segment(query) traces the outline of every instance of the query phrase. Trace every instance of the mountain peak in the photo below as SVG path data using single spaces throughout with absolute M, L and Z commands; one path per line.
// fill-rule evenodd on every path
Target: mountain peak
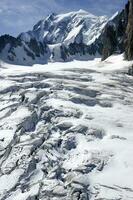
M 89 13 L 85 10 L 81 9 L 77 12 L 84 13 Z
M 66 13 L 64 14 L 57 14 L 53 13 L 44 19 L 40 21 L 34 26 L 33 30 L 21 35 L 20 37 L 25 41 L 29 41 L 29 37 L 34 38 L 38 41 L 44 42 L 48 44 L 57 44 L 65 42 L 72 43 L 75 41 L 81 42 L 88 43 L 89 40 L 94 41 L 94 36 L 100 31 L 90 30 L 104 25 L 106 23 L 107 19 L 106 17 L 98 17 L 84 10 L 80 9 L 81 10 Z
M 32 30 L 21 34 L 17 38 L 22 42 L 17 48 L 13 46 L 13 49 L 10 54 L 15 51 L 11 58 L 12 60 L 19 57 L 20 47 L 23 52 L 22 62 L 27 60 L 29 56 L 31 61 L 38 62 L 41 58 L 47 60 L 47 57 L 51 61 L 55 61 L 70 60 L 77 57 L 83 57 L 81 56 L 87 57 L 95 55 L 98 49 L 99 44 L 97 45 L 94 44 L 101 34 L 104 27 L 107 22 L 107 17 L 99 17 L 92 14 L 84 10 L 80 9 L 81 10 L 66 13 L 62 14 L 57 14 L 53 13 L 49 15 L 44 19 L 40 20 L 33 28 Z M 16 58 L 12 57 L 16 54 Z M 37 61 L 36 60 L 37 57 Z
M 94 15 L 91 13 L 85 10 L 81 9 L 77 11 L 77 14 L 88 15 L 93 16 L 91 17 L 96 17 L 98 16 Z

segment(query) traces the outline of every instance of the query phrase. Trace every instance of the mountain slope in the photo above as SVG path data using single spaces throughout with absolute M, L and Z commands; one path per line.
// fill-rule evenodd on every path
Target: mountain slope
M 6 62 L 21 65 L 31 65 L 35 63 L 43 63 L 43 64 L 47 63 L 47 62 L 49 55 L 49 50 L 46 44 L 43 44 L 35 40 L 31 39 L 29 43 L 26 43 L 19 38 L 15 38 L 11 36 L 7 35 L 4 35 L 0 37 L 0 59 Z
M 94 42 L 96 38 L 100 35 L 101 31 L 105 24 L 108 18 L 104 17 L 98 17 L 91 14 L 85 11 L 81 10 L 80 10 L 76 12 L 65 13 L 67 14 L 61 14 L 59 15 L 53 14 L 47 17 L 46 19 L 42 20 L 36 24 L 33 28 L 33 30 L 26 33 L 24 33 L 20 34 L 19 38 L 20 38 L 24 41 L 29 42 L 31 38 L 35 38 L 38 41 L 44 42 L 48 44 L 55 44 L 64 43 L 68 45 L 68 44 L 76 42 L 77 43 L 83 43 L 87 45 L 88 45 Z
M 67 61 L 75 59 L 87 59 L 92 58 L 100 54 L 101 54 L 101 40 L 99 43 L 95 44 L 101 34 L 104 27 L 107 21 L 107 17 L 98 17 L 91 14 L 82 10 L 77 11 L 59 15 L 53 14 L 49 16 L 45 19 L 38 22 L 33 28 L 33 30 L 26 33 L 21 33 L 15 41 L 19 41 L 19 50 L 18 46 L 14 48 L 11 37 L 6 42 L 7 46 L 5 51 L 3 48 L 4 53 L 0 55 L 3 60 L 20 64 L 24 64 L 45 63 L 49 61 Z M 10 50 L 12 53 L 12 57 L 10 60 Z M 0 39 L 3 40 L 4 36 Z
M 97 38 L 98 39 L 107 21 L 107 18 L 102 16 L 103 17 L 98 17 L 91 14 L 85 11 L 81 10 L 77 11 L 59 15 L 53 14 L 47 17 L 46 19 L 42 20 L 34 26 L 33 30 L 26 33 L 24 33 L 20 34 L 19 38 L 26 42 L 29 42 L 32 37 L 38 41 L 44 42 L 48 44 L 51 52 L 51 55 L 50 60 L 55 61 L 65 61 L 77 58 L 82 59 L 89 59 L 90 55 L 96 56 L 96 54 L 100 54 L 101 53 L 98 48 L 97 46 L 93 45 Z

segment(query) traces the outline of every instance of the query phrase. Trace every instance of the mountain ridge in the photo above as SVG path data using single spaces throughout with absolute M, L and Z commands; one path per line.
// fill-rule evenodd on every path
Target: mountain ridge
M 99 17 L 93 15 L 83 10 L 78 10 L 80 11 L 71 12 L 63 14 L 52 14 L 47 17 L 43 20 L 41 20 L 34 26 L 32 31 L 29 31 L 25 33 L 21 33 L 16 39 L 16 42 L 19 41 L 19 49 L 20 45 L 23 53 L 23 58 L 19 61 L 19 55 L 17 51 L 12 44 L 12 39 L 11 42 L 10 49 L 6 53 L 8 61 L 15 62 L 21 64 L 29 64 L 42 63 L 46 63 L 50 61 L 54 62 L 55 61 L 67 61 L 75 59 L 81 59 L 85 60 L 95 56 L 97 54 L 101 53 L 98 47 L 94 43 L 99 37 L 104 27 L 107 22 L 107 18 L 105 16 Z M 11 52 L 12 55 L 7 55 Z M 25 53 L 26 56 L 24 56 L 24 51 Z M 3 59 L 7 60 L 5 59 L 3 55 Z M 39 57 L 41 58 L 39 61 Z
M 98 17 L 86 11 L 82 10 L 67 13 L 63 14 L 57 14 L 53 13 L 44 19 L 43 19 L 36 23 L 31 31 L 26 32 L 19 34 L 17 38 L 5 35 L 0 37 L 1 44 L 0 45 L 0 59 L 6 62 L 22 65 L 45 64 L 49 62 L 65 62 L 75 60 L 86 60 L 93 59 L 96 57 L 100 57 L 104 60 L 114 53 L 121 53 L 126 52 L 131 43 L 125 42 L 128 37 L 128 31 L 126 31 L 126 28 L 129 23 L 129 17 L 128 19 L 129 11 L 129 4 L 132 3 L 128 1 L 124 9 L 120 12 L 118 12 L 109 19 L 107 17 L 103 16 Z M 128 47 L 126 47 L 127 43 Z

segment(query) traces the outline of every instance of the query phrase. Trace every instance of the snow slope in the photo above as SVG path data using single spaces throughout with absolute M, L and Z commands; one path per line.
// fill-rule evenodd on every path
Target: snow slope
M 98 59 L 91 61 L 75 61 L 67 63 L 50 63 L 46 65 L 35 65 L 32 67 L 8 65 L 1 62 L 0 75 L 0 82 L 2 86 L 0 89 L 0 171 L 0 200 L 27 200 L 31 199 L 48 200 L 129 200 L 133 199 L 133 161 L 132 157 L 133 147 L 133 125 L 132 121 L 133 117 L 133 77 L 129 76 L 125 73 L 132 62 L 123 61 L 123 55 L 118 56 L 113 56 L 102 62 Z

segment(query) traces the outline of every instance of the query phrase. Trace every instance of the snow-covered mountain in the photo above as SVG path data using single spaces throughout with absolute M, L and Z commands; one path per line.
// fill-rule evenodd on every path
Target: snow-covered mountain
M 87 60 L 95 58 L 100 56 L 103 60 L 114 53 L 122 53 L 126 50 L 128 55 L 128 49 L 131 49 L 132 53 L 132 47 L 130 48 L 130 44 L 132 40 L 132 38 L 130 42 L 130 36 L 126 30 L 128 22 L 129 8 L 129 1 L 121 12 L 118 12 L 114 15 L 109 20 L 104 16 L 99 17 L 91 14 L 83 10 L 81 10 L 64 14 L 52 14 L 37 23 L 33 28 L 33 30 L 23 33 L 22 33 L 16 38 L 9 36 L 4 36 L 0 37 L 0 58 L 5 61 L 11 63 L 26 65 L 32 65 L 38 63 L 42 64 L 50 62 L 63 61 L 70 61 L 75 59 L 80 60 Z M 127 42 L 127 48 L 125 45 L 126 38 L 129 38 L 129 42 Z M 130 18 L 131 23 L 132 25 L 132 16 Z M 125 56 L 129 58 L 133 56 Z M 133 31 L 128 31 L 131 33 Z
M 103 61 L 99 59 L 88 61 L 79 61 L 56 63 L 46 63 L 49 61 L 66 61 L 74 59 L 88 59 L 103 53 L 104 58 L 115 52 L 122 52 L 126 35 L 126 27 L 128 22 L 129 33 L 127 40 L 127 54 L 131 60 L 133 53 L 132 45 L 133 39 L 133 0 L 130 0 L 130 8 L 128 3 L 125 9 L 108 20 L 104 17 L 97 17 L 82 10 L 60 15 L 53 14 L 37 23 L 31 31 L 21 34 L 16 38 L 6 35 L 0 37 L 0 122 L 0 200 L 133 200 L 133 161 L 132 157 L 133 145 L 133 61 L 126 61 L 123 55 L 114 55 Z M 2 61 L 13 63 L 14 64 L 8 64 Z M 26 67 L 23 65 L 34 65 Z
M 104 16 L 100 17 L 95 16 L 83 10 L 80 10 L 76 12 L 72 12 L 64 14 L 58 14 L 60 15 L 54 14 L 50 15 L 46 18 L 40 21 L 34 26 L 32 31 L 29 31 L 25 33 L 21 33 L 16 40 L 17 46 L 12 45 L 12 42 L 8 41 L 2 50 L 0 56 L 2 59 L 7 60 L 11 62 L 26 64 L 39 63 L 45 63 L 48 61 L 66 61 L 74 59 L 89 59 L 100 54 L 101 54 L 101 42 L 95 44 L 102 32 L 104 27 L 107 22 L 107 17 Z
M 76 12 L 71 12 L 69 13 L 56 15 L 56 14 L 49 15 L 46 19 L 39 21 L 33 28 L 33 30 L 26 33 L 22 33 L 19 37 L 25 42 L 29 42 L 31 38 L 33 38 L 37 40 L 37 41 L 44 42 L 48 44 L 56 44 L 63 43 L 68 45 L 75 42 L 78 43 L 83 43 L 87 45 L 89 45 L 93 43 L 99 36 L 104 26 L 107 21 L 107 18 L 103 16 L 102 17 L 98 17 L 91 14 L 83 10 L 80 10 Z
M 35 63 L 46 64 L 48 59 L 50 53 L 47 45 L 36 41 L 36 40 L 31 39 L 29 43 L 25 43 L 25 42 L 18 38 L 14 38 L 14 37 L 7 35 L 5 35 L 0 37 L 0 60 L 10 63 L 12 63 L 20 65 L 20 64 L 25 65 L 31 65 Z

